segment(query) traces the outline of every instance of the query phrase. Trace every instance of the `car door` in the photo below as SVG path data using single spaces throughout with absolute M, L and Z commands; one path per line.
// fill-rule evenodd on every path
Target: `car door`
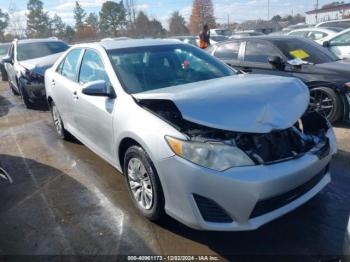
M 218 45 L 213 54 L 216 57 L 230 66 L 234 68 L 239 70 L 241 65 L 240 63 L 240 59 L 241 41 L 234 41 L 227 43 Z
M 75 114 L 73 106 L 77 99 L 76 91 L 79 85 L 77 81 L 79 64 L 83 53 L 83 48 L 77 48 L 71 50 L 62 61 L 57 68 L 51 83 L 46 83 L 51 85 L 53 92 L 54 96 L 53 98 L 62 118 L 66 128 L 71 132 L 75 134 L 77 132 L 76 128 L 73 124 L 73 115 Z
M 78 82 L 79 84 L 76 90 L 78 97 L 74 105 L 76 113 L 73 120 L 74 124 L 79 130 L 79 134 L 83 141 L 108 159 L 112 160 L 115 151 L 113 140 L 114 142 L 113 121 L 113 112 L 115 109 L 115 99 L 104 96 L 96 96 L 86 95 L 82 93 L 83 87 L 94 81 L 101 80 L 105 81 L 107 85 L 112 85 L 105 70 L 104 64 L 98 51 L 93 49 L 87 49 L 84 54 L 81 64 Z
M 261 74 L 268 74 L 284 76 L 290 76 L 290 73 L 284 70 L 280 70 L 275 68 L 268 62 L 268 58 L 276 56 L 280 57 L 282 60 L 286 60 L 284 56 L 280 50 L 269 42 L 261 40 L 247 40 L 244 46 L 244 53 L 242 65 L 242 70 L 248 73 Z
M 336 37 L 330 41 L 329 42 L 329 48 L 331 52 L 332 52 L 340 58 L 345 58 L 350 59 L 350 31 L 348 32 L 343 34 L 337 37 Z

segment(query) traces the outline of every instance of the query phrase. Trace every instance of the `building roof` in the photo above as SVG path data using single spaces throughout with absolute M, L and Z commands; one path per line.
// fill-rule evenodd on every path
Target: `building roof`
M 329 5 L 322 8 L 313 10 L 306 12 L 306 14 L 310 14 L 323 13 L 337 11 L 350 9 L 350 3 L 346 3 L 348 4 L 333 5 Z

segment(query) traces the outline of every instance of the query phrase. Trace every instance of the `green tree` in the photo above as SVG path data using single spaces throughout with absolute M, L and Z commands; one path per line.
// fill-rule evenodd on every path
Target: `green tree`
M 51 21 L 52 31 L 52 35 L 62 39 L 65 37 L 66 29 L 66 24 L 62 21 L 61 17 L 56 14 L 55 14 L 54 18 Z
M 117 36 L 119 31 L 123 29 L 125 27 L 126 23 L 126 11 L 124 7 L 123 1 L 120 1 L 119 3 L 111 1 L 106 1 L 102 6 L 101 10 L 99 14 L 100 18 L 100 28 L 101 32 L 105 35 Z
M 277 15 L 273 16 L 271 20 L 275 22 L 279 22 L 282 21 L 282 17 L 280 15 Z
M 77 29 L 82 26 L 83 26 L 83 22 L 85 17 L 86 17 L 86 13 L 85 11 L 81 6 L 78 1 L 75 1 L 75 6 L 73 10 L 75 22 L 75 28 Z
M 9 18 L 8 14 L 2 11 L 0 7 L 0 40 L 3 40 L 4 38 L 4 32 L 8 25 Z
M 99 24 L 98 17 L 95 13 L 90 13 L 87 17 L 85 21 L 88 26 L 92 28 L 91 29 L 97 33 L 98 31 Z
M 169 33 L 172 35 L 185 35 L 189 33 L 189 31 L 186 25 L 186 23 L 184 17 L 178 12 L 180 11 L 176 11 L 174 12 L 173 12 L 169 20 Z
M 166 31 L 162 26 L 162 25 L 157 19 L 149 20 L 148 16 L 143 12 L 141 10 L 137 16 L 135 22 L 135 27 L 134 36 L 143 38 L 148 37 L 162 37 L 166 35 Z
M 27 10 L 29 11 L 27 15 L 27 35 L 30 37 L 35 38 L 42 37 L 46 37 L 50 36 L 50 25 L 48 13 L 43 11 L 43 2 L 39 0 L 29 0 L 28 4 L 27 5 Z
M 65 29 L 65 35 L 64 39 L 68 42 L 71 43 L 74 37 L 75 33 L 75 31 L 73 27 L 68 25 L 67 25 Z

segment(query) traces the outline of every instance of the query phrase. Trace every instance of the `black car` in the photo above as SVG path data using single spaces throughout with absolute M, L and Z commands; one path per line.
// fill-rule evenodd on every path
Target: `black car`
M 37 102 L 41 102 L 45 101 L 45 93 L 44 76 L 46 69 L 52 66 L 57 59 L 62 55 L 62 52 L 66 51 L 69 47 L 65 42 L 55 39 L 28 39 L 24 40 L 14 40 L 11 46 L 8 55 L 2 59 L 6 70 L 6 72 L 10 87 L 15 95 L 21 95 L 22 99 L 27 108 L 33 108 Z
M 2 58 L 6 56 L 7 56 L 9 48 L 11 44 L 9 43 L 0 43 L 0 72 L 2 77 L 2 81 L 7 81 L 7 76 L 4 65 L 2 61 Z
M 341 119 L 349 122 L 350 86 L 350 63 L 339 59 L 325 48 L 310 40 L 296 37 L 284 36 L 264 36 L 262 37 L 255 37 L 236 39 L 217 44 L 208 48 L 208 52 L 233 67 L 247 73 L 264 74 L 268 74 L 292 77 L 296 77 L 302 80 L 310 89 L 310 109 L 318 111 L 324 115 L 333 123 Z

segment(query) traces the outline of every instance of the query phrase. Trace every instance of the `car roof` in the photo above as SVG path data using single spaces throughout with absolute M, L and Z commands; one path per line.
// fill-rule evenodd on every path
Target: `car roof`
M 309 28 L 296 29 L 291 31 L 290 33 L 295 32 L 310 31 L 314 30 L 315 31 L 319 31 L 327 33 L 333 33 L 337 31 L 331 29 L 330 27 L 326 28 L 322 27 L 307 27 Z
M 179 45 L 183 43 L 177 40 L 173 40 L 169 39 L 170 40 L 158 39 L 127 39 L 122 41 L 114 40 L 98 42 L 85 44 L 79 44 L 74 46 L 77 47 L 87 47 L 98 46 L 102 47 L 107 50 L 120 49 L 137 47 L 152 46 L 156 46 L 171 45 L 175 44 Z
M 20 44 L 28 43 L 32 43 L 47 42 L 63 42 L 63 41 L 56 39 L 48 38 L 44 38 L 42 39 L 25 39 L 17 40 L 17 43 L 22 43 Z
M 310 42 L 311 40 L 301 37 L 292 36 L 284 35 L 263 35 L 259 36 L 248 36 L 240 38 L 230 38 L 227 40 L 223 42 L 220 42 L 214 45 L 219 45 L 225 43 L 238 41 L 255 40 L 275 41 L 286 41 L 294 39 L 297 39 L 301 41 Z
M 322 22 L 317 24 L 315 27 L 319 27 L 321 25 L 329 23 L 345 22 L 346 22 L 350 21 L 350 19 L 341 19 L 339 20 L 331 20 Z

